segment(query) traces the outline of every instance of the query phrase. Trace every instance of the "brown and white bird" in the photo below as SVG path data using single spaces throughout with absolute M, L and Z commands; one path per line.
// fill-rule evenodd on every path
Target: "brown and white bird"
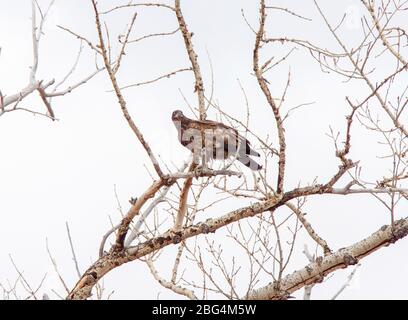
M 252 156 L 260 157 L 260 154 L 252 149 L 249 141 L 244 137 L 239 134 L 237 130 L 219 122 L 208 120 L 194 120 L 186 117 L 181 110 L 177 110 L 172 113 L 172 120 L 178 131 L 178 138 L 181 144 L 192 152 L 196 163 L 198 163 L 203 154 L 206 160 L 212 159 L 219 160 L 224 160 L 230 157 L 234 157 L 246 166 L 253 170 L 259 170 L 263 167 L 249 157 Z

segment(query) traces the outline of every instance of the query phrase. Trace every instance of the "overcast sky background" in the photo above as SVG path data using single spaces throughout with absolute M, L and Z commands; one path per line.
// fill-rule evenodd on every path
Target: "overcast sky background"
M 110 228 L 109 216 L 116 222 L 119 217 L 114 191 L 115 186 L 124 209 L 128 208 L 128 199 L 143 192 L 151 180 L 143 165 L 151 166 L 142 148 L 124 120 L 105 73 L 101 73 L 87 84 L 69 95 L 54 100 L 53 105 L 59 122 L 15 111 L 0 118 L 0 282 L 4 284 L 17 278 L 9 259 L 9 253 L 34 286 L 48 273 L 42 292 L 50 293 L 51 288 L 63 292 L 47 255 L 45 244 L 46 237 L 62 274 L 71 288 L 76 280 L 64 223 L 69 222 L 82 272 L 95 260 L 102 235 Z M 251 108 L 250 128 L 262 136 L 276 135 L 273 117 L 251 73 L 254 35 L 241 17 L 241 8 L 252 25 L 257 26 L 258 2 L 253 0 L 182 1 L 182 8 L 190 30 L 194 32 L 193 41 L 199 57 L 207 90 L 211 85 L 210 57 L 214 68 L 214 98 L 223 109 L 241 120 L 245 120 L 245 102 L 237 79 L 246 90 Z M 286 124 L 288 151 L 288 177 L 286 189 L 312 182 L 316 176 L 323 182 L 337 171 L 338 164 L 331 141 L 327 136 L 330 124 L 335 130 L 345 130 L 344 117 L 349 111 L 344 97 L 363 98 L 368 92 L 365 87 L 343 82 L 339 76 L 321 73 L 319 67 L 305 51 L 298 50 L 289 60 L 268 75 L 273 95 L 280 95 L 285 84 L 290 66 L 292 84 L 287 101 L 288 108 L 307 102 L 316 103 L 293 114 Z M 192 116 L 180 91 L 192 106 L 196 105 L 192 73 L 182 73 L 153 85 L 134 88 L 124 91 L 131 114 L 153 149 L 165 162 L 179 164 L 188 157 L 188 152 L 178 144 L 176 132 L 170 118 L 171 112 L 177 108 Z M 374 197 L 357 196 L 327 196 L 310 199 L 307 206 L 308 219 L 335 250 L 347 246 L 367 236 L 389 222 L 389 215 Z M 68 27 L 97 43 L 91 1 L 75 0 L 71 1 L 57 0 L 47 24 L 40 48 L 39 79 L 61 79 L 73 64 L 79 45 L 77 39 L 57 28 L 56 24 Z M 32 61 L 31 40 L 31 6 L 29 0 L 3 0 L 0 6 L 0 88 L 3 94 L 14 94 L 27 84 Z M 365 258 L 351 286 L 342 294 L 341 298 L 358 299 L 407 299 L 408 240 L 404 239 Z M 177 34 L 163 38 L 151 39 L 129 46 L 119 78 L 122 85 L 149 80 L 176 69 L 190 67 L 181 36 Z M 302 22 L 282 13 L 270 14 L 267 25 L 268 35 L 303 38 L 339 50 L 318 15 L 312 1 L 271 1 L 271 5 L 285 4 L 305 16 L 314 18 L 312 22 Z M 179 297 L 156 284 L 144 263 L 134 262 L 121 266 L 103 278 L 107 290 L 116 290 L 112 298 L 141 299 L 174 298 Z M 377 158 L 384 151 L 378 145 L 378 136 L 356 128 L 351 157 L 361 161 L 364 177 L 375 180 L 389 174 L 390 160 Z M 335 24 L 346 13 L 350 14 L 341 36 L 351 45 L 359 39 L 360 1 L 335 1 L 320 0 L 322 7 Z M 170 11 L 158 8 L 139 9 L 134 38 L 150 33 L 171 31 L 177 28 L 177 21 Z M 344 283 L 351 269 L 338 272 L 313 290 L 312 298 L 330 298 Z M 134 10 L 113 13 L 106 19 L 115 40 L 118 32 L 126 31 L 126 24 Z M 93 72 L 94 54 L 86 48 L 70 84 Z M 288 52 L 288 48 L 278 45 L 264 49 L 263 57 L 279 57 Z M 247 204 L 240 200 L 211 211 L 211 216 L 217 216 Z M 45 108 L 35 94 L 23 102 L 25 106 L 41 110 Z M 290 270 L 302 268 L 307 262 L 305 256 L 299 255 Z M 396 217 L 405 216 L 406 204 L 401 204 Z M 386 64 L 378 64 L 377 73 L 390 71 Z M 109 1 L 99 1 L 102 8 L 109 8 Z M 167 270 L 164 260 L 158 269 Z M 208 236 L 217 240 L 218 233 Z M 209 118 L 214 118 L 214 112 L 209 112 Z M 304 245 L 300 239 L 298 250 Z M 43 6 L 49 1 L 38 1 Z

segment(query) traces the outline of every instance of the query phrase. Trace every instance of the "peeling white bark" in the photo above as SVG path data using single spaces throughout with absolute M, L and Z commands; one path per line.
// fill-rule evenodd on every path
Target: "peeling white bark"
M 315 262 L 309 264 L 303 268 L 292 273 L 283 278 L 280 284 L 276 283 L 271 283 L 248 294 L 247 299 L 259 300 L 280 299 L 287 297 L 292 293 L 301 288 L 322 281 L 324 277 L 340 268 L 345 268 L 351 265 L 357 264 L 360 259 L 385 246 L 387 246 L 408 235 L 408 217 L 395 222 L 394 226 L 384 226 L 370 236 L 348 247 L 341 249 L 336 252 L 325 257 L 318 257 Z

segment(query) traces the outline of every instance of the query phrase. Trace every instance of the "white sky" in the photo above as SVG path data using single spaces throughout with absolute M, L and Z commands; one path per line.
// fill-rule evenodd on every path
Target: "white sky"
M 0 118 L 0 282 L 13 281 L 17 276 L 9 260 L 9 253 L 34 286 L 48 272 L 43 291 L 51 295 L 50 288 L 63 292 L 53 272 L 45 247 L 46 237 L 62 272 L 71 288 L 76 280 L 65 229 L 65 221 L 69 222 L 82 271 L 95 260 L 102 235 L 110 228 L 109 216 L 117 222 L 119 217 L 114 192 L 115 184 L 124 210 L 128 207 L 128 199 L 143 192 L 151 181 L 143 165 L 150 165 L 144 152 L 122 116 L 105 74 L 100 74 L 88 84 L 68 96 L 54 100 L 53 105 L 59 121 L 53 121 L 29 114 L 13 112 Z M 250 128 L 263 136 L 276 134 L 272 115 L 251 73 L 253 35 L 241 17 L 241 7 L 252 25 L 257 25 L 258 3 L 250 0 L 228 1 L 182 1 L 182 7 L 198 54 L 208 92 L 211 81 L 208 55 L 214 67 L 215 99 L 224 110 L 244 120 L 245 104 L 237 79 L 241 82 L 248 96 L 251 108 Z M 330 139 L 326 136 L 330 125 L 336 130 L 345 130 L 344 117 L 349 111 L 344 97 L 362 98 L 367 92 L 366 87 L 342 82 L 338 76 L 324 74 L 305 51 L 298 50 L 289 61 L 269 74 L 272 92 L 277 95 L 282 92 L 290 65 L 292 84 L 286 106 L 315 101 L 314 105 L 294 113 L 286 124 L 288 151 L 288 177 L 286 189 L 312 182 L 316 176 L 323 182 L 336 171 L 338 165 Z M 133 118 L 150 143 L 153 150 L 168 162 L 181 163 L 189 154 L 178 144 L 176 132 L 170 119 L 171 112 L 177 108 L 192 116 L 180 92 L 195 106 L 192 73 L 183 73 L 155 84 L 126 90 L 125 95 Z M 367 196 L 333 197 L 324 196 L 310 199 L 306 209 L 311 223 L 335 250 L 344 247 L 367 236 L 389 222 L 389 215 L 377 201 Z M 54 25 L 61 24 L 96 42 L 96 35 L 90 1 L 77 0 L 69 1 L 57 0 L 41 43 L 39 79 L 59 79 L 70 69 L 79 47 L 78 41 Z M 14 94 L 27 84 L 31 61 L 30 20 L 31 8 L 29 0 L 2 0 L 0 14 L 0 88 L 4 95 Z M 364 259 L 352 285 L 342 294 L 341 298 L 407 299 L 408 241 L 405 239 Z M 119 77 L 122 85 L 148 80 L 177 69 L 189 66 L 180 33 L 165 38 L 152 39 L 130 46 Z M 107 290 L 115 290 L 114 298 L 155 299 L 160 292 L 160 298 L 178 298 L 173 293 L 158 286 L 143 263 L 133 262 L 114 270 L 104 278 Z M 267 27 L 269 35 L 306 38 L 325 47 L 338 49 L 317 15 L 311 0 L 294 3 L 292 9 L 314 19 L 311 23 L 299 23 L 288 15 L 276 14 L 270 15 Z M 374 180 L 389 175 L 390 161 L 377 158 L 383 151 L 377 144 L 379 137 L 363 130 L 356 130 L 351 157 L 362 163 L 364 176 Z M 140 9 L 133 37 L 138 37 L 148 33 L 173 31 L 177 26 L 175 17 L 164 9 Z M 321 1 L 322 6 L 335 23 L 346 12 L 357 18 L 360 14 L 359 1 Z M 351 269 L 338 272 L 324 283 L 315 287 L 312 298 L 330 298 L 344 282 Z M 107 20 L 112 35 L 123 31 L 132 11 L 121 11 L 110 16 Z M 94 55 L 85 47 L 84 56 L 70 84 L 87 75 L 94 66 Z M 348 43 L 356 42 L 360 27 L 350 17 L 342 34 Z M 217 216 L 249 203 L 239 200 L 212 210 L 208 215 Z M 271 56 L 279 57 L 288 51 L 288 47 L 277 46 L 264 49 L 264 58 Z M 37 95 L 23 101 L 26 107 L 44 108 Z M 307 260 L 299 254 L 290 270 L 303 267 Z M 388 71 L 387 65 L 377 65 L 379 73 Z M 405 205 L 400 205 L 397 217 L 404 216 Z M 223 233 L 217 233 L 208 237 L 218 241 Z M 174 248 L 167 248 L 164 255 L 171 257 Z M 166 260 L 157 266 L 166 273 Z M 242 258 L 242 251 L 232 251 L 232 255 Z M 286 1 L 273 1 L 275 5 L 293 3 Z M 110 1 L 99 1 L 104 8 Z M 300 252 L 304 242 L 300 241 L 297 248 Z

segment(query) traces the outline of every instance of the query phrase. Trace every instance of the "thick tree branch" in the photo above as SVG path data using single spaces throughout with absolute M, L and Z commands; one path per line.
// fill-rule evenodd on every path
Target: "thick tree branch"
M 318 257 L 315 262 L 311 263 L 302 269 L 288 275 L 281 280 L 279 284 L 273 283 L 253 291 L 248 294 L 247 299 L 261 300 L 284 299 L 297 290 L 305 286 L 321 282 L 328 275 L 341 268 L 347 268 L 348 266 L 357 264 L 361 259 L 379 249 L 394 243 L 408 235 L 408 217 L 397 221 L 392 225 L 386 225 L 381 228 L 370 236 L 348 247 L 344 248 L 324 257 Z
M 218 218 L 207 220 L 194 225 L 177 231 L 171 230 L 160 236 L 153 238 L 134 247 L 123 249 L 123 241 L 129 226 L 131 220 L 138 214 L 141 207 L 164 183 L 160 181 L 156 182 L 137 200 L 121 223 L 120 229 L 118 233 L 116 245 L 105 255 L 87 270 L 68 297 L 68 299 L 85 299 L 90 297 L 93 286 L 107 273 L 111 270 L 125 263 L 138 259 L 172 244 L 176 244 L 191 237 L 213 232 L 234 222 L 268 211 L 272 212 L 289 201 L 296 198 L 311 195 L 319 195 L 325 193 L 331 194 L 333 190 L 331 183 L 333 179 L 328 182 L 329 183 L 294 189 L 282 195 L 242 208 L 233 211 Z

